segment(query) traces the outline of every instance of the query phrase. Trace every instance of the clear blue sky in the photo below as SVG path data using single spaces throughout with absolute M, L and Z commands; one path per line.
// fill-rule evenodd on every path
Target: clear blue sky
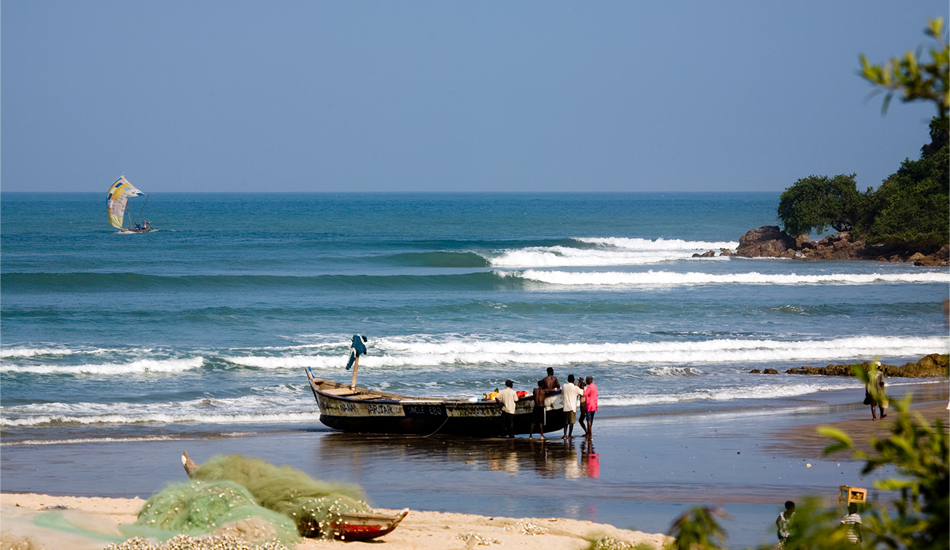
M 4 191 L 102 191 L 123 173 L 143 191 L 781 191 L 800 177 L 857 172 L 859 189 L 877 185 L 926 142 L 933 104 L 893 102 L 886 117 L 880 116 L 882 96 L 867 100 L 871 86 L 856 75 L 860 52 L 876 63 L 928 42 L 922 31 L 928 17 L 947 16 L 947 1 L 820 0 L 723 2 L 553 1 L 277 1 L 3 0 L 0 10 L 0 188 Z

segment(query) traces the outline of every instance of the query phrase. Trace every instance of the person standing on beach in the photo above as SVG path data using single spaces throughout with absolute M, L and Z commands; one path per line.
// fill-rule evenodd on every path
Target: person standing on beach
M 583 393 L 585 403 L 587 427 L 586 428 L 586 434 L 588 438 L 592 436 L 592 427 L 594 415 L 598 408 L 598 390 L 595 384 L 592 376 L 586 376 L 586 386 Z
M 547 391 L 552 391 L 562 388 L 558 380 L 554 375 L 554 371 L 553 367 L 548 367 L 546 373 L 547 371 L 547 376 L 540 381 L 544 384 L 540 387 Z
M 848 540 L 852 543 L 857 544 L 861 542 L 861 537 L 859 527 L 862 523 L 860 515 L 858 513 L 858 503 L 850 503 L 848 507 L 848 514 L 843 517 L 840 522 L 841 525 L 847 525 L 848 530 L 847 535 Z
M 495 400 L 502 404 L 502 409 L 501 413 L 504 432 L 506 437 L 510 438 L 514 438 L 514 421 L 517 399 L 517 395 L 513 388 L 513 381 L 509 379 L 505 383 L 506 387 L 497 394 Z
M 791 522 L 794 515 L 795 507 L 795 503 L 792 501 L 785 501 L 785 510 L 781 512 L 776 520 L 777 532 L 780 546 L 783 546 L 788 540 L 792 533 L 792 529 Z
M 576 421 L 577 401 L 579 396 L 584 392 L 574 384 L 575 378 L 573 374 L 568 376 L 568 381 L 562 388 L 563 410 L 565 419 L 564 432 L 562 439 L 572 438 L 573 428 Z
M 870 404 L 872 415 L 872 421 L 877 421 L 877 416 L 875 413 L 875 406 L 880 412 L 880 419 L 887 417 L 884 411 L 884 406 L 887 401 L 885 390 L 884 374 L 879 363 L 876 363 L 877 369 L 872 380 L 866 385 L 866 396 L 863 404 Z
M 540 439 L 545 440 L 544 432 L 545 414 L 544 400 L 546 392 L 544 388 L 544 380 L 538 380 L 538 387 L 533 389 L 534 401 L 534 406 L 532 416 L 532 421 L 529 434 L 529 439 L 532 439 L 535 426 L 536 424 L 539 428 Z
M 583 394 L 583 393 L 586 388 L 586 383 L 583 376 L 577 376 L 577 384 L 582 393 L 580 399 L 578 411 L 578 422 L 585 435 L 587 434 L 586 421 L 586 399 Z

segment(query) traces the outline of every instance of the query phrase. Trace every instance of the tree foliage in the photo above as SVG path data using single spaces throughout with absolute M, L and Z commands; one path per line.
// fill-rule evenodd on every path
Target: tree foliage
M 930 62 L 920 60 L 920 49 L 916 52 L 907 51 L 902 57 L 895 57 L 882 64 L 871 64 L 863 54 L 860 55 L 861 68 L 860 75 L 879 88 L 874 93 L 886 92 L 882 109 L 885 114 L 894 93 L 900 93 L 902 102 L 919 101 L 933 101 L 938 109 L 938 117 L 946 118 L 950 109 L 950 77 L 947 70 L 950 65 L 950 47 L 944 37 L 944 23 L 942 17 L 929 20 L 924 32 L 936 41 L 936 45 L 929 48 Z
M 895 244 L 920 248 L 936 248 L 950 241 L 950 175 L 948 169 L 947 118 L 936 117 L 931 123 L 931 144 L 923 146 L 920 160 L 905 160 L 898 171 L 887 178 L 875 192 L 868 192 L 867 207 L 859 224 L 869 243 Z
M 792 235 L 806 234 L 814 230 L 819 234 L 823 233 L 826 227 L 831 227 L 838 231 L 847 231 L 852 229 L 861 211 L 862 196 L 856 189 L 855 174 L 847 175 L 842 174 L 831 178 L 813 175 L 799 180 L 781 194 L 778 210 L 778 214 L 784 225 L 786 232 Z

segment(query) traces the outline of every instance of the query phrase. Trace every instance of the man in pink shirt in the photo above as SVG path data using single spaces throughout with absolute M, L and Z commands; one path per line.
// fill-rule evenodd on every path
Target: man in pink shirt
M 597 400 L 598 392 L 592 376 L 586 376 L 586 387 L 583 394 L 585 400 L 585 404 L 587 425 L 587 437 L 590 438 L 592 434 L 592 425 L 595 412 L 598 410 Z

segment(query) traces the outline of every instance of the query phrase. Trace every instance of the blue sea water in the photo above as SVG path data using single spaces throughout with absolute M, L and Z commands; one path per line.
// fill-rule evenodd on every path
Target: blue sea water
M 360 363 L 360 384 L 407 395 L 477 397 L 513 378 L 517 389 L 529 389 L 550 365 L 563 380 L 569 372 L 597 378 L 603 414 L 635 415 L 661 408 L 670 412 L 798 397 L 822 390 L 861 387 L 857 380 L 748 375 L 748 370 L 862 361 L 876 357 L 898 364 L 950 348 L 941 303 L 948 295 L 949 270 L 878 262 L 814 262 L 726 257 L 696 258 L 693 254 L 734 247 L 746 230 L 775 223 L 776 193 L 701 194 L 156 194 L 131 200 L 128 211 L 136 220 L 147 219 L 156 230 L 146 234 L 122 234 L 107 224 L 104 194 L 2 193 L 0 235 L 0 370 L 3 446 L 54 442 L 136 439 L 278 430 L 297 425 L 320 430 L 318 412 L 303 371 L 309 365 L 317 376 L 344 381 L 350 337 L 358 332 L 369 337 L 369 353 Z

